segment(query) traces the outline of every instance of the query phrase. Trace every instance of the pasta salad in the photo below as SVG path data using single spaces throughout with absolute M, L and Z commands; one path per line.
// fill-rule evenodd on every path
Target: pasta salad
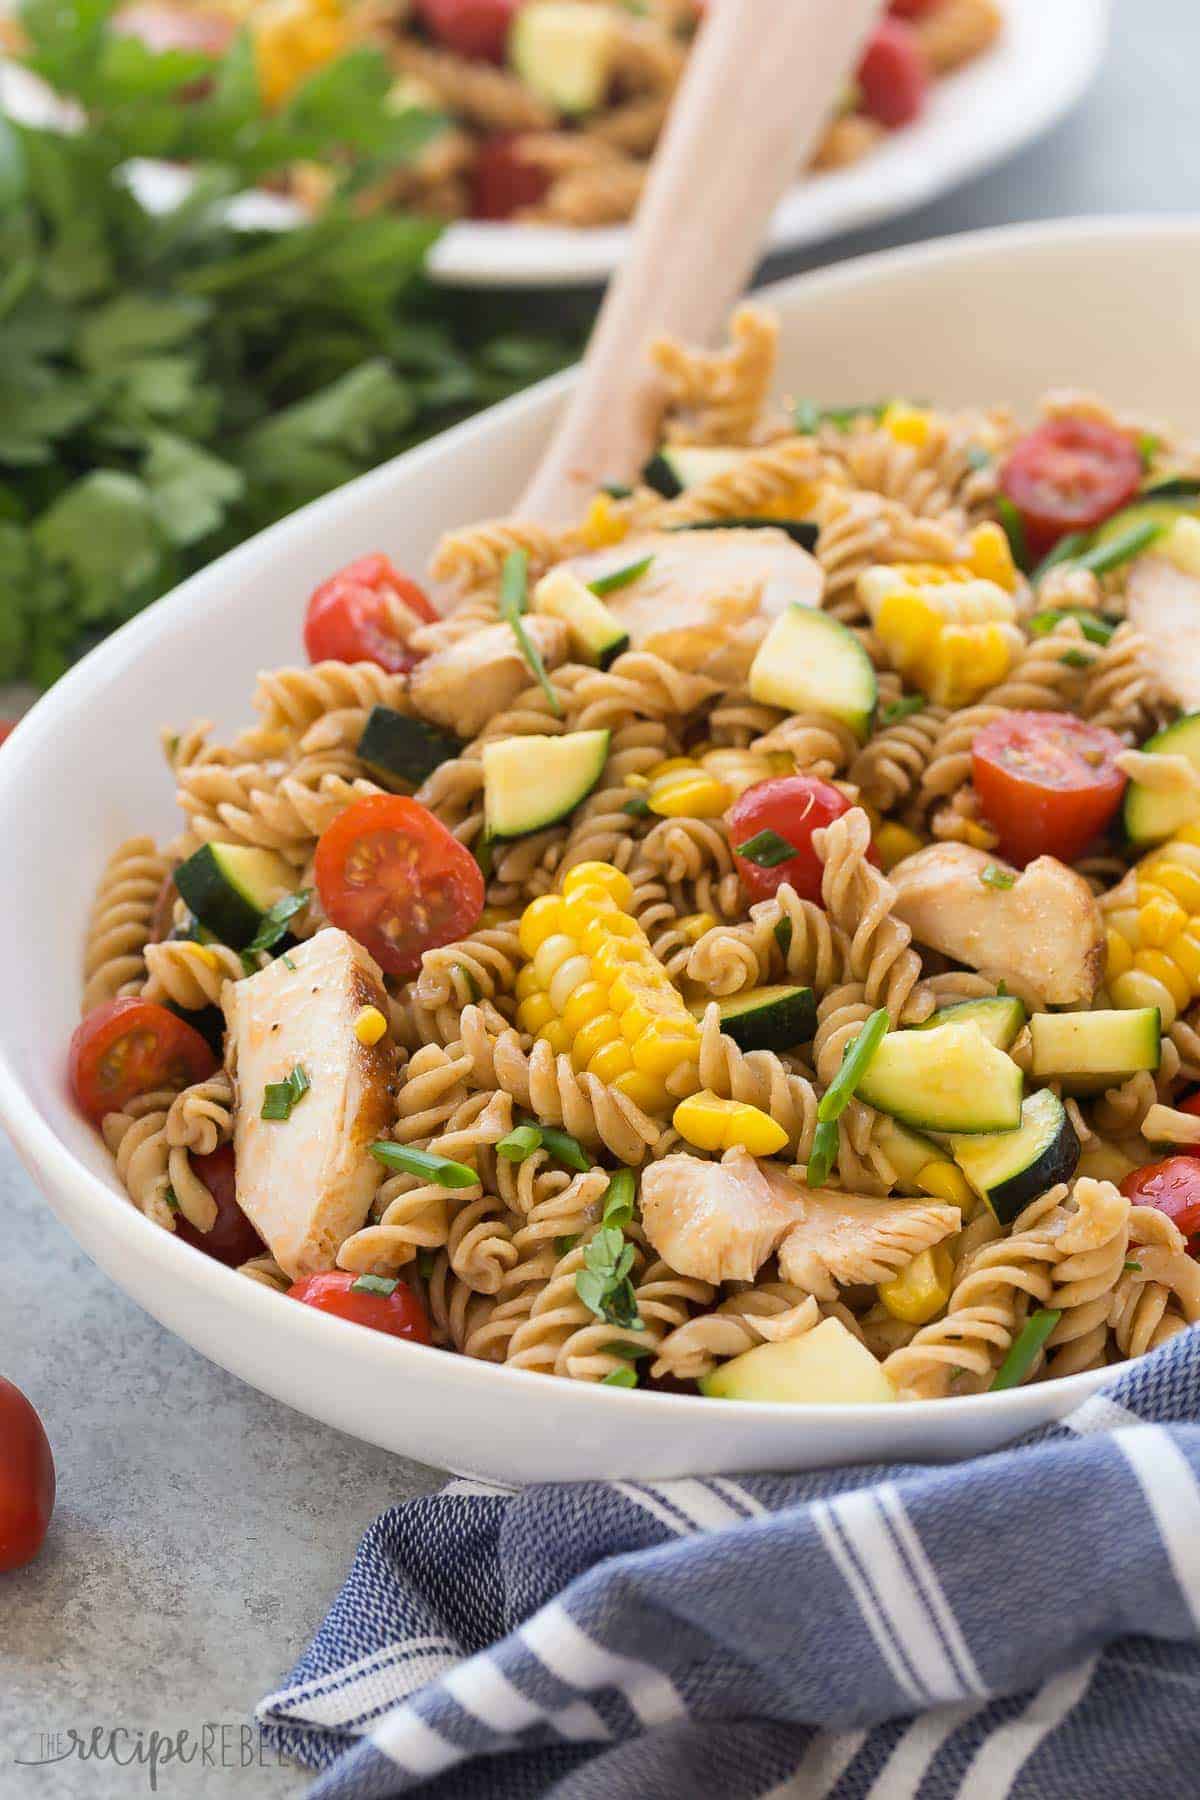
M 447 617 L 383 555 L 371 552 L 319 584 L 304 615 L 309 664 L 260 674 L 251 726 L 221 745 L 202 721 L 163 739 L 183 821 L 174 843 L 133 838 L 114 853 L 93 907 L 70 1080 L 145 1217 L 280 1294 L 371 1327 L 525 1371 L 738 1400 L 878 1403 L 976 1394 L 1142 1355 L 1200 1319 L 1200 654 L 1200 456 L 1166 431 L 1077 393 L 1052 393 L 1029 429 L 998 407 L 943 412 L 897 399 L 842 408 L 774 402 L 775 321 L 745 306 L 721 352 L 654 347 L 664 400 L 660 445 L 635 487 L 604 487 L 568 531 L 502 518 L 444 538 L 431 572 L 460 595 Z

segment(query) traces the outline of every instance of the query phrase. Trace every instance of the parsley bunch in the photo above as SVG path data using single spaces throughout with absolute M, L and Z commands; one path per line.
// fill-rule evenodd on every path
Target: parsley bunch
M 563 365 L 570 351 L 558 336 L 511 332 L 493 297 L 435 295 L 421 275 L 438 224 L 393 212 L 361 217 L 354 204 L 358 187 L 416 153 L 445 123 L 438 115 L 390 105 L 391 75 L 381 54 L 362 47 L 317 72 L 277 111 L 262 109 L 249 39 L 243 35 L 219 61 L 193 52 L 157 52 L 109 29 L 114 0 L 26 0 L 22 15 L 28 65 L 81 109 L 85 124 L 70 134 L 0 120 L 0 679 L 50 683 L 75 656 L 176 582 L 249 534 L 456 420 Z M 283 232 L 237 230 L 228 219 L 230 197 L 297 160 L 315 160 L 341 171 L 331 203 L 313 222 Z M 188 163 L 192 185 L 169 212 L 148 213 L 129 186 L 127 163 L 138 156 Z

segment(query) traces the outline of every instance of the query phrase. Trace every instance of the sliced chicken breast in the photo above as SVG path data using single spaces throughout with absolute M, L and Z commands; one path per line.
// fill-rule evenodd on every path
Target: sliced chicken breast
M 292 1278 L 333 1268 L 342 1241 L 363 1225 L 382 1171 L 366 1147 L 387 1132 L 392 1114 L 393 1056 L 388 1036 L 370 1047 L 359 1042 L 354 1023 L 365 1006 L 388 1010 L 380 971 L 366 950 L 341 930 L 327 928 L 256 974 L 226 987 L 227 1057 L 237 1096 L 234 1139 L 237 1199 L 282 1269 Z M 310 1084 L 286 1120 L 262 1118 L 265 1089 L 288 1081 L 299 1067 Z
M 1146 639 L 1146 654 L 1164 692 L 1186 711 L 1200 710 L 1200 577 L 1183 569 L 1163 556 L 1149 555 L 1138 558 L 1130 569 L 1127 587 L 1129 618 Z
M 417 714 L 465 739 L 474 738 L 495 715 L 508 709 L 520 693 L 536 682 L 509 623 L 500 623 L 465 635 L 455 643 L 415 664 L 409 682 L 410 697 Z M 553 617 L 529 614 L 522 623 L 548 670 L 566 661 L 569 637 L 566 625 Z
M 655 1251 L 679 1273 L 708 1281 L 752 1280 L 799 1215 L 793 1202 L 775 1195 L 757 1163 L 744 1149 L 730 1151 L 719 1164 L 684 1154 L 672 1155 L 650 1165 L 641 1176 L 642 1224 Z

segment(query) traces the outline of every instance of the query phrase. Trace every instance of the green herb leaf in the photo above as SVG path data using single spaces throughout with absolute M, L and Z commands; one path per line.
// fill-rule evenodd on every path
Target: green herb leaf
M 1120 533 L 1105 543 L 1097 545 L 1075 559 L 1073 566 L 1100 576 L 1107 573 L 1143 552 L 1163 534 L 1165 527 L 1161 522 L 1145 520 Z
M 552 712 L 557 717 L 562 717 L 562 707 L 556 691 L 550 681 L 539 651 L 527 633 L 522 618 L 527 606 L 528 556 L 524 550 L 516 549 L 508 554 L 502 570 L 500 605 L 501 616 L 510 624 L 523 657 L 542 689 Z
M 621 1367 L 613 1370 L 602 1378 L 601 1384 L 628 1389 L 635 1388 L 639 1385 L 636 1370 L 630 1367 Z
M 530 1125 L 517 1127 L 496 1143 L 496 1154 L 505 1160 L 518 1164 L 524 1161 L 542 1146 L 542 1132 L 538 1127 Z
M 653 553 L 596 579 L 588 584 L 590 590 L 595 596 L 602 598 L 635 582 L 648 570 L 655 559 Z
M 839 1131 L 836 1122 L 822 1121 L 817 1123 L 806 1171 L 806 1179 L 809 1186 L 821 1186 L 828 1178 L 835 1163 L 839 1147 Z
M 981 883 L 992 888 L 1005 890 L 1013 887 L 1017 878 L 1015 872 L 1004 868 L 994 862 L 989 862 L 979 873 L 979 879 Z
M 638 1312 L 636 1296 L 630 1277 L 635 1255 L 634 1245 L 625 1241 L 622 1230 L 614 1226 L 602 1225 L 593 1235 L 584 1252 L 584 1267 L 577 1273 L 575 1284 L 578 1297 L 595 1316 L 624 1330 L 641 1330 L 645 1327 Z
M 1085 669 L 1090 667 L 1093 659 L 1081 650 L 1072 648 L 1063 653 L 1058 660 L 1061 665 L 1081 669 Z
M 311 1084 L 303 1065 L 296 1064 L 283 1082 L 266 1084 L 261 1111 L 262 1119 L 272 1121 L 287 1121 L 295 1107 L 309 1090 Z
M 369 1145 L 370 1154 L 388 1169 L 414 1175 L 439 1186 L 454 1189 L 478 1186 L 479 1176 L 469 1166 L 431 1152 L 381 1139 Z
M 771 828 L 765 828 L 750 839 L 734 847 L 736 853 L 748 861 L 767 869 L 774 868 L 798 855 L 796 846 L 790 843 Z
M 618 1356 L 629 1361 L 635 1361 L 647 1358 L 654 1354 L 652 1346 L 634 1343 L 624 1340 L 615 1340 L 602 1346 L 603 1353 Z
M 853 1096 L 860 1081 L 888 1031 L 890 1022 L 887 1008 L 879 1008 L 870 1015 L 846 1049 L 841 1065 L 818 1105 L 817 1119 L 822 1124 L 833 1123 L 841 1117 Z
M 1049 608 L 1035 614 L 1028 620 L 1028 628 L 1034 637 L 1049 636 L 1061 622 L 1072 619 L 1077 621 L 1085 638 L 1089 641 L 1102 646 L 1110 641 L 1116 626 L 1116 621 L 1105 618 L 1089 610 L 1072 608 L 1067 609 Z
M 920 694 L 903 696 L 895 702 L 881 710 L 879 717 L 880 729 L 886 728 L 924 710 L 927 704 L 926 696 Z
M 1061 1310 L 1039 1309 L 1032 1313 L 1012 1343 L 1006 1356 L 990 1385 L 990 1391 L 997 1391 L 1018 1386 L 1029 1372 L 1046 1342 L 1062 1316 Z
M 247 973 L 252 973 L 257 969 L 256 954 L 273 948 L 285 935 L 289 922 L 308 905 L 312 890 L 305 889 L 282 897 L 263 916 L 257 931 L 242 953 L 242 961 Z
M 389 1298 L 395 1291 L 399 1284 L 397 1279 L 366 1274 L 357 1277 L 349 1287 L 349 1292 L 371 1294 Z
M 995 503 L 999 521 L 1008 539 L 1011 553 L 1018 568 L 1027 573 L 1030 568 L 1030 558 L 1024 526 L 1020 513 L 1010 499 L 1000 495 Z
M 558 1236 L 555 1240 L 554 1245 L 556 1258 L 560 1259 L 568 1254 L 579 1241 L 579 1234 Z
M 1123 1265 L 1124 1270 L 1132 1272 L 1143 1272 L 1143 1266 L 1140 1262 L 1131 1260 L 1126 1260 Z
M 629 815 L 636 817 L 642 817 L 649 816 L 651 809 L 648 801 L 644 795 L 635 794 L 623 804 L 622 810 Z

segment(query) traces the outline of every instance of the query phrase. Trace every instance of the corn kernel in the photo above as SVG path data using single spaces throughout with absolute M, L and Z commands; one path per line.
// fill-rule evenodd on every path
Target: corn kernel
M 588 1072 L 606 1083 L 611 1083 L 633 1068 L 632 1054 L 628 1046 L 621 1037 L 603 1045 L 589 1060 L 587 1066 Z
M 610 896 L 597 885 L 593 884 L 579 888 L 561 900 L 562 931 L 581 939 L 588 926 L 598 922 L 604 923 L 623 916 Z
M 884 430 L 898 443 L 920 449 L 928 443 L 932 421 L 928 412 L 899 402 L 894 402 L 885 409 L 881 422 Z
M 1176 965 L 1160 950 L 1151 948 L 1137 951 L 1134 956 L 1135 969 L 1157 981 L 1169 992 L 1179 1011 L 1187 1006 L 1191 998 L 1191 985 Z
M 699 1032 L 694 1029 L 689 1033 L 681 1021 L 670 1020 L 647 1029 L 632 1045 L 633 1062 L 636 1069 L 663 1081 L 684 1064 L 698 1064 L 700 1055 Z
M 562 891 L 567 897 L 585 885 L 597 885 L 605 889 L 622 910 L 627 910 L 632 902 L 634 890 L 628 876 L 610 864 L 596 861 L 578 864 L 568 872 L 562 883 Z
M 677 996 L 649 989 L 638 994 L 631 1004 L 619 1012 L 622 1033 L 626 1041 L 632 1045 L 654 1023 L 665 1018 L 678 1017 L 680 1004 Z
M 652 785 L 659 780 L 669 775 L 685 771 L 694 771 L 698 765 L 694 758 L 684 756 L 680 756 L 666 759 L 654 766 L 648 773 L 647 784 Z
M 561 1020 L 556 1018 L 541 1028 L 538 1036 L 544 1041 L 549 1044 L 556 1055 L 569 1053 L 571 1047 L 570 1036 Z
M 916 1185 L 925 1192 L 957 1206 L 965 1215 L 970 1216 L 977 1210 L 977 1198 L 962 1172 L 954 1163 L 948 1160 L 939 1159 L 930 1161 L 919 1170 L 915 1178 Z
M 517 974 L 514 985 L 514 991 L 518 1000 L 524 1000 L 539 992 L 543 991 L 535 969 L 531 963 L 525 963 Z
M 594 955 L 609 943 L 619 940 L 637 941 L 640 945 L 645 943 L 645 936 L 637 922 L 631 915 L 617 910 L 610 915 L 593 918 L 584 929 L 580 941 L 585 952 Z
M 360 1044 L 369 1047 L 379 1042 L 385 1035 L 388 1029 L 388 1021 L 383 1012 L 375 1006 L 367 1005 L 362 1008 L 357 1015 L 354 1024 L 354 1035 Z
M 809 482 L 796 482 L 773 500 L 756 508 L 753 516 L 771 519 L 794 520 L 809 518 L 821 496 L 821 490 L 816 484 Z
M 886 1310 L 899 1320 L 916 1325 L 926 1324 L 943 1310 L 949 1299 L 953 1282 L 954 1262 L 943 1244 L 921 1251 L 892 1281 L 878 1286 L 877 1293 Z
M 578 945 L 576 939 L 560 933 L 544 938 L 533 959 L 533 965 L 542 986 L 548 989 L 555 974 L 562 963 L 578 953 Z
M 600 983 L 586 977 L 574 990 L 562 1006 L 562 1019 L 574 1037 L 587 1025 L 610 1010 L 607 989 Z M 551 999 L 555 998 L 552 988 Z
M 215 972 L 219 970 L 219 960 L 214 950 L 208 946 L 193 941 L 185 941 L 181 947 L 194 959 Z
M 709 1090 L 703 1090 L 678 1103 L 673 1116 L 673 1123 L 679 1134 L 699 1148 L 714 1151 L 741 1146 L 754 1156 L 767 1156 L 784 1147 L 787 1141 L 787 1131 L 766 1113 L 751 1105 L 722 1098 Z
M 1106 933 L 1107 956 L 1106 977 L 1109 982 L 1122 975 L 1133 966 L 1133 951 L 1127 939 L 1121 932 L 1110 925 Z
M 1007 535 L 997 523 L 988 521 L 975 528 L 971 535 L 971 567 L 978 576 L 994 582 L 1010 594 L 1015 591 L 1018 577 Z
M 879 828 L 875 836 L 875 843 L 885 874 L 905 858 L 923 847 L 923 839 L 913 830 L 895 821 L 886 821 Z
M 621 1093 L 643 1111 L 652 1112 L 665 1110 L 670 1100 L 661 1081 L 636 1069 L 631 1069 L 616 1078 L 611 1084 L 615 1091 Z
M 1200 920 L 1189 920 L 1189 928 L 1176 935 L 1165 947 L 1165 952 L 1177 965 L 1190 982 L 1194 994 L 1200 994 Z
M 518 932 L 518 939 L 522 950 L 527 957 L 533 957 L 546 939 L 562 932 L 562 901 L 558 895 L 547 894 L 532 901 L 524 910 Z
M 629 521 L 617 513 L 612 498 L 601 492 L 593 497 L 580 528 L 580 536 L 587 549 L 600 549 L 612 546 L 622 541 L 630 529 Z
M 1162 1031 L 1167 1031 L 1174 1023 L 1180 1010 L 1170 989 L 1144 969 L 1134 967 L 1109 983 L 1112 1000 L 1117 1007 L 1133 1009 L 1144 1007 L 1156 1007 L 1160 1010 Z
M 557 1018 L 556 1012 L 548 994 L 544 992 L 539 992 L 522 1001 L 517 1010 L 516 1018 L 521 1029 L 533 1035 L 538 1035 Z
M 680 1102 L 674 1113 L 672 1123 L 681 1136 L 698 1148 L 713 1152 L 724 1148 L 728 1122 L 722 1108 L 732 1103 L 722 1103 L 716 1095 L 709 1090 L 704 1090 Z
M 668 818 L 685 817 L 704 819 L 721 817 L 732 803 L 733 795 L 728 785 L 709 772 L 694 766 L 689 770 L 678 770 L 653 780 L 646 796 L 650 810 L 659 816 Z
M 550 999 L 560 1015 L 564 1012 L 568 1002 L 577 989 L 590 982 L 591 974 L 591 962 L 586 956 L 580 954 L 567 958 L 556 970 L 549 987 Z
M 1138 923 L 1142 945 L 1149 947 L 1160 947 L 1187 925 L 1187 915 L 1171 896 L 1163 892 L 1148 888 L 1139 883 L 1139 898 Z
M 727 1137 L 726 1148 L 740 1146 L 753 1156 L 764 1157 L 773 1155 L 787 1144 L 787 1133 L 785 1128 L 764 1111 L 746 1103 L 736 1103 Z
M 612 1011 L 605 1011 L 582 1026 L 576 1033 L 573 1044 L 573 1055 L 578 1067 L 590 1067 L 597 1052 L 606 1045 L 619 1041 L 624 1049 L 619 1020 Z
M 610 1004 L 615 1012 L 621 1014 L 645 995 L 664 992 L 668 985 L 659 971 L 651 967 L 648 959 L 642 962 L 625 964 L 612 982 L 609 991 Z
M 630 966 L 644 963 L 650 954 L 643 936 L 639 932 L 639 939 L 617 938 L 603 944 L 592 953 L 592 971 L 595 978 L 610 983 L 614 981 L 621 972 Z
M 687 944 L 694 944 L 709 931 L 715 928 L 718 922 L 715 916 L 710 912 L 699 912 L 679 919 L 677 928 Z
M 1164 890 L 1180 903 L 1189 915 L 1200 913 L 1200 872 L 1193 861 L 1183 862 L 1181 852 L 1192 847 L 1174 845 L 1170 859 L 1163 858 L 1142 867 L 1144 874 L 1152 879 L 1155 887 Z

